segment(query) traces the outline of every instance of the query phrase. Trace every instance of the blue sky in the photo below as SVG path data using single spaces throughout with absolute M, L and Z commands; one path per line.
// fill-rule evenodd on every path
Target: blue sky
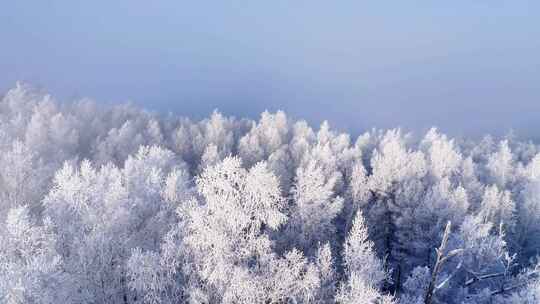
M 229 115 L 256 117 L 261 111 L 283 109 L 296 118 L 305 118 L 315 124 L 327 118 L 333 126 L 356 132 L 373 127 L 387 128 L 399 126 L 420 132 L 433 125 L 453 135 L 503 134 L 511 129 L 526 137 L 538 137 L 540 120 L 540 1 L 471 1 L 188 1 L 140 1 L 136 0 L 94 1 L 22 1 L 3 1 L 0 6 L 0 92 L 4 92 L 19 79 L 44 88 L 63 101 L 87 96 L 103 102 L 132 101 L 149 109 L 203 118 L 215 108 Z

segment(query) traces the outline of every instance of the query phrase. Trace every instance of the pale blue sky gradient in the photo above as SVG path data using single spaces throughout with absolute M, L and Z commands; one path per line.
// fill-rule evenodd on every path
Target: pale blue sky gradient
M 486 132 L 502 134 L 513 128 L 518 134 L 537 138 L 540 133 L 540 1 L 500 1 L 496 0 L 448 1 L 153 1 L 124 0 L 104 1 L 21 1 L 0 2 L 0 92 L 4 92 L 20 79 L 44 88 L 63 100 L 88 96 L 103 102 L 132 101 L 149 109 L 198 117 L 206 117 L 215 107 L 229 115 L 255 117 L 262 111 L 283 109 L 295 117 L 304 118 L 315 124 L 326 118 L 333 125 L 356 133 L 367 128 L 400 126 L 421 132 L 434 124 L 453 135 L 476 135 Z

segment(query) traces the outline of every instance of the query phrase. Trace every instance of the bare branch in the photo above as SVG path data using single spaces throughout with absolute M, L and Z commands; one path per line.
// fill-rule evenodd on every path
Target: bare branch
M 505 276 L 505 272 L 496 273 L 478 276 L 475 274 L 471 272 L 468 273 L 474 274 L 473 275 L 474 277 L 470 279 L 465 282 L 465 286 L 467 287 L 477 282 L 481 282 L 480 281 L 492 278 Z
M 447 255 L 444 255 L 448 241 L 451 230 L 451 222 L 448 220 L 441 243 L 439 247 L 435 249 L 437 256 L 436 262 L 433 268 L 431 279 L 427 290 L 424 302 L 425 304 L 429 304 L 433 303 L 433 296 L 435 291 L 443 287 L 447 283 L 450 278 L 454 276 L 457 271 L 457 269 L 461 268 L 461 262 L 458 266 L 456 270 L 452 275 L 437 286 L 436 285 L 437 278 L 442 267 L 447 260 L 463 252 L 462 248 L 450 251 Z

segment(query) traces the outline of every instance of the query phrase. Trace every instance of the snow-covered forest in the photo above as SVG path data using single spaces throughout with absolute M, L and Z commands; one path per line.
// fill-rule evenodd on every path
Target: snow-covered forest
M 0 303 L 306 303 L 379 304 L 462 303 L 540 303 L 540 166 L 540 146 L 513 138 L 453 139 L 434 128 L 424 134 L 410 134 L 400 129 L 368 131 L 356 138 L 332 129 L 327 122 L 315 128 L 300 120 L 293 120 L 282 112 L 263 112 L 258 121 L 224 116 L 217 111 L 201 121 L 170 115 L 157 115 L 130 105 L 107 106 L 85 100 L 61 104 L 48 94 L 19 83 L 1 97 L 0 108 Z

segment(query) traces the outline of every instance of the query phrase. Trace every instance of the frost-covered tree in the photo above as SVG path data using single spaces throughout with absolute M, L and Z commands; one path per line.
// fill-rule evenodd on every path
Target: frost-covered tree
M 255 270 L 273 259 L 271 241 L 268 234 L 270 230 L 276 230 L 287 218 L 282 211 L 284 202 L 280 192 L 277 179 L 271 174 L 262 162 L 248 170 L 243 169 L 239 158 L 227 158 L 222 162 L 207 168 L 197 180 L 197 189 L 203 200 L 190 200 L 180 207 L 179 213 L 185 235 L 184 244 L 189 250 L 189 258 L 192 262 L 188 270 L 192 275 L 188 291 L 189 296 L 193 293 L 204 295 L 213 301 L 238 301 L 239 299 L 252 300 L 258 299 L 256 277 L 264 275 Z M 242 280 L 251 281 L 253 285 L 243 286 Z
M 316 264 L 319 274 L 320 281 L 320 285 L 319 292 L 316 297 L 318 299 L 317 303 L 327 303 L 331 302 L 335 295 L 337 286 L 336 285 L 338 279 L 337 274 L 334 263 L 334 259 L 332 255 L 332 250 L 330 244 L 326 243 L 325 245 L 319 247 L 316 258 Z
M 430 174 L 437 179 L 441 179 L 445 177 L 451 177 L 458 172 L 462 161 L 462 155 L 455 149 L 454 140 L 448 140 L 446 136 L 442 134 L 439 134 L 437 130 L 433 127 L 425 136 L 420 145 L 422 149 L 427 157 Z
M 23 205 L 28 205 L 30 209 L 38 213 L 41 209 L 40 199 L 46 190 L 46 178 L 48 174 L 42 161 L 38 158 L 38 154 L 34 152 L 23 143 L 16 139 L 0 156 L 0 165 L 3 169 L 0 172 L 0 195 L 1 199 L 0 208 L 0 220 L 4 219 L 9 209 Z
M 393 269 L 395 278 L 393 282 L 394 288 L 399 289 L 401 281 L 400 279 L 403 265 L 402 260 L 407 257 L 405 251 L 416 221 L 414 211 L 422 211 L 421 204 L 425 186 L 423 181 L 427 171 L 424 154 L 420 151 L 414 151 L 407 147 L 407 136 L 403 137 L 400 130 L 390 130 L 382 137 L 378 147 L 374 150 L 370 165 L 372 173 L 368 181 L 371 200 L 364 212 L 370 231 L 379 253 L 387 258 L 388 268 Z
M 334 194 L 334 189 L 337 178 L 336 176 L 327 176 L 320 165 L 319 167 L 314 160 L 305 167 L 302 167 L 297 170 L 296 177 L 296 181 L 293 187 L 292 196 L 294 203 L 291 212 L 291 217 L 287 229 L 289 235 L 292 243 L 303 249 L 307 253 L 312 254 L 311 250 L 316 250 L 316 245 L 320 242 L 325 243 L 329 241 L 335 242 L 336 228 L 334 221 L 341 210 L 343 206 L 343 199 Z
M 53 225 L 49 219 L 45 219 L 43 224 L 39 225 L 33 220 L 28 208 L 24 205 L 12 209 L 8 212 L 0 238 L 0 302 L 12 304 L 22 303 L 56 303 L 61 302 L 75 303 L 73 298 L 68 297 L 70 279 L 62 269 L 62 258 L 56 251 L 56 238 Z
M 500 141 L 498 150 L 489 156 L 487 164 L 487 167 L 491 180 L 499 186 L 504 187 L 508 183 L 513 181 L 515 167 L 513 162 L 514 162 L 512 151 L 511 151 L 507 140 Z
M 128 157 L 122 170 L 110 164 L 97 170 L 86 160 L 77 170 L 68 164 L 56 174 L 52 190 L 45 199 L 45 212 L 57 226 L 58 236 L 58 251 L 65 261 L 65 271 L 76 277 L 81 295 L 87 301 L 126 301 L 130 297 L 126 281 L 125 262 L 129 255 L 132 247 L 154 248 L 174 220 L 174 212 L 175 206 L 164 199 L 163 194 L 176 195 L 181 189 L 171 189 L 172 183 L 177 181 L 179 169 L 172 169 L 176 164 L 171 152 L 155 147 L 142 147 L 134 157 Z M 172 173 L 167 179 L 167 171 Z M 181 181 L 180 186 L 187 184 Z
M 261 115 L 260 121 L 256 125 L 254 124 L 249 132 L 239 140 L 239 153 L 246 165 L 250 166 L 260 161 L 268 159 L 272 153 L 276 151 L 288 142 L 289 128 L 287 116 L 281 110 L 274 114 L 265 111 Z
M 511 228 L 515 222 L 514 216 L 515 210 L 515 204 L 511 197 L 510 191 L 499 191 L 496 185 L 494 185 L 486 188 L 482 200 L 480 213 L 484 220 L 484 221 L 493 223 L 497 227 L 501 225 L 504 225 Z
M 347 279 L 342 284 L 336 298 L 337 302 L 346 304 L 359 303 L 392 303 L 391 299 L 379 291 L 384 281 L 388 279 L 388 275 L 384 269 L 382 263 L 376 255 L 373 246 L 375 245 L 369 240 L 369 236 L 362 213 L 358 212 L 355 217 L 351 230 L 344 244 L 343 257 L 345 273 Z

